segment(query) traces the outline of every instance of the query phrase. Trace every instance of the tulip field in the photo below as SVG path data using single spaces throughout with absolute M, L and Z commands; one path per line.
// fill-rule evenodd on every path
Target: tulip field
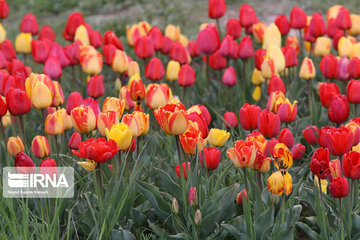
M 307 239 L 360 240 L 360 108 L 360 9 L 345 5 L 330 5 L 318 11 L 301 6 L 293 6 L 279 14 L 265 18 L 256 4 L 221 0 L 204 0 L 205 18 L 190 28 L 187 36 L 181 23 L 143 16 L 140 21 L 122 20 L 121 26 L 109 24 L 98 29 L 80 9 L 67 10 L 63 21 L 47 20 L 45 24 L 40 24 L 43 9 L 22 14 L 15 27 L 13 14 L 18 16 L 21 9 L 19 1 L 0 0 L 0 213 L 0 239 L 248 239 L 252 240 Z M 18 174 L 32 175 L 38 167 L 42 175 L 58 176 L 60 168 L 73 168 L 74 197 L 10 197 L 5 193 L 9 183 L 5 178 L 5 167 L 13 167 Z M 122 9 L 126 11 L 138 3 L 123 1 Z M 73 2 L 66 0 L 59 10 L 73 7 Z

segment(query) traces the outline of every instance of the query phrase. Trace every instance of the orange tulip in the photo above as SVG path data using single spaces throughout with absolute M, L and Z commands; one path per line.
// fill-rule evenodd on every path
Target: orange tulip
M 233 161 L 235 167 L 240 168 L 246 168 L 250 167 L 253 168 L 253 165 L 256 157 L 257 151 L 256 146 L 253 141 L 247 141 L 237 140 L 234 147 L 227 150 L 227 154 L 229 158 Z
M 133 113 L 129 114 L 125 114 L 122 119 L 122 123 L 124 123 L 128 125 L 133 135 L 133 138 L 140 137 L 138 136 L 144 135 L 148 132 L 149 128 L 149 114 L 146 114 L 140 111 L 134 111 Z
M 156 109 L 169 103 L 170 98 L 171 100 L 172 95 L 171 90 L 167 84 L 149 84 L 146 89 L 146 97 L 145 102 L 147 106 L 151 109 Z
M 188 121 L 188 126 L 185 132 L 179 136 L 180 142 L 184 150 L 187 154 L 194 154 L 196 153 L 196 149 L 198 148 L 198 152 L 201 152 L 204 146 L 202 136 L 201 138 L 201 133 L 196 122 Z
M 61 112 L 57 111 L 57 112 L 48 115 L 45 122 L 45 130 L 46 134 L 51 135 L 59 135 L 63 133 L 64 131 L 64 125 L 63 116 Z
M 154 111 L 155 116 L 159 124 L 166 134 L 175 135 L 179 135 L 185 132 L 187 128 L 188 125 L 187 114 L 186 110 L 183 104 L 179 102 L 180 103 L 171 103 L 161 107 L 159 109 L 155 110 Z
M 111 129 L 112 126 L 117 124 L 118 122 L 119 124 L 119 118 L 117 112 L 113 111 L 106 111 L 108 112 L 101 113 L 98 115 L 97 120 L 97 128 L 101 136 L 106 136 L 106 133 L 105 129 Z
M 143 83 L 140 78 L 140 75 L 138 74 L 134 74 L 130 79 L 128 85 L 130 89 L 130 96 L 133 101 L 140 101 L 144 99 L 145 97 L 145 87 Z
M 83 71 L 89 75 L 93 75 L 100 74 L 101 71 L 103 66 L 103 61 L 101 53 L 96 51 L 96 49 L 89 45 L 85 46 L 80 46 L 80 53 L 79 60 Z
M 35 136 L 32 142 L 31 148 L 34 155 L 38 158 L 42 159 L 50 155 L 51 150 L 47 139 L 45 136 L 41 136 L 37 135 L 39 136 Z
M 113 111 L 117 113 L 118 114 L 118 118 L 120 119 L 124 111 L 125 107 L 125 101 L 118 98 L 112 97 L 107 97 L 104 102 L 103 104 L 102 111 L 103 112 Z
M 71 114 L 73 125 L 76 131 L 80 133 L 88 133 L 92 131 L 96 128 L 96 117 L 92 109 L 93 108 L 80 106 L 75 108 L 71 111 Z
M 20 137 L 9 137 L 7 143 L 7 150 L 10 155 L 14 157 L 20 152 L 24 152 L 25 148 L 22 141 Z

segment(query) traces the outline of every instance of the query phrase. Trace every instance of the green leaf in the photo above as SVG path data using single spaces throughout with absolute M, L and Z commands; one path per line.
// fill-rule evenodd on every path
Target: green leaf
M 273 226 L 274 218 L 274 209 L 272 205 L 258 216 L 256 218 L 254 222 L 254 229 L 256 233 L 257 239 L 266 239 L 266 236 L 263 235 L 266 234 L 266 231 Z
M 125 230 L 121 230 L 121 231 L 113 229 L 112 231 L 111 229 L 111 234 L 109 240 L 114 240 L 118 239 L 127 240 L 131 240 L 136 239 L 134 235 L 129 231 Z
M 297 222 L 294 224 L 298 227 L 306 234 L 312 239 L 316 240 L 321 238 L 320 235 L 313 230 L 306 224 L 302 222 Z

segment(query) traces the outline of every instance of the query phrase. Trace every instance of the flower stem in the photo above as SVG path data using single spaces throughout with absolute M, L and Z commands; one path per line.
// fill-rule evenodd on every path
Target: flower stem
M 358 104 L 355 104 L 354 109 L 354 116 L 355 114 L 354 118 L 358 117 L 357 116 L 357 108 Z
M 57 166 L 59 166 L 60 162 L 59 152 L 59 148 L 57 139 L 57 135 L 54 135 L 55 144 L 56 148 L 57 158 Z
M 101 172 L 100 163 L 97 163 L 96 168 L 96 178 L 98 190 L 98 193 L 99 197 L 98 195 L 99 205 L 99 209 L 101 209 L 102 202 L 103 196 L 103 192 L 102 179 Z
M 321 180 L 318 176 L 319 191 L 319 195 L 320 195 L 321 202 L 323 202 L 322 193 L 321 184 Z
M 209 56 L 206 56 L 206 77 L 208 90 L 210 87 L 210 82 L 209 69 L 210 71 L 209 66 Z
M 312 111 L 311 96 L 311 90 L 310 81 L 312 80 L 307 80 L 307 88 L 308 98 L 308 102 L 310 114 L 310 118 L 312 119 Z
M 19 115 L 19 121 L 22 134 L 23 138 L 23 141 L 25 149 L 26 149 L 26 137 L 24 128 L 23 117 L 22 115 Z
M 353 205 L 353 192 L 354 186 L 353 188 L 354 179 L 350 179 L 350 188 L 349 205 L 349 214 L 348 219 L 349 217 L 348 222 L 348 234 L 349 238 L 351 238 L 352 222 Z
M 219 33 L 220 39 L 221 41 L 222 37 L 220 25 L 219 18 L 217 18 L 216 21 L 217 28 Z
M 260 192 L 262 191 L 262 185 L 261 172 L 256 171 L 258 172 L 256 172 L 257 176 L 257 181 Z
M 139 157 L 139 152 L 140 154 L 139 150 L 140 152 L 140 135 L 136 140 L 136 156 Z
M 183 170 L 181 154 L 181 146 L 180 142 L 179 137 L 178 135 L 175 135 L 177 151 L 178 151 L 179 160 L 180 172 L 181 181 L 183 196 L 183 203 L 185 211 L 185 215 L 187 212 L 187 206 L 186 189 L 186 185 L 185 178 Z M 186 217 L 186 216 L 187 215 L 183 216 Z
M 341 236 L 341 240 L 345 239 L 344 238 L 343 228 L 343 224 L 342 209 L 341 198 L 339 198 L 339 205 L 340 221 L 340 226 Z
M 248 183 L 247 179 L 246 168 L 242 168 L 243 170 L 244 177 L 245 187 L 248 192 L 249 192 Z

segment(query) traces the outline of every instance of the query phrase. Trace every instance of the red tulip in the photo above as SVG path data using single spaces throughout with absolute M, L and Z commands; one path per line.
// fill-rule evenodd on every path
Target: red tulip
M 290 24 L 287 18 L 284 14 L 278 15 L 274 22 L 275 24 L 278 28 L 282 36 L 287 35 L 289 33 L 290 29 Z
M 170 58 L 175 61 L 179 62 L 181 64 L 187 64 L 189 60 L 188 58 L 188 54 L 186 49 L 180 42 L 176 42 L 172 44 L 170 52 Z
M 334 49 L 337 50 L 338 50 L 338 45 L 340 38 L 344 36 L 344 32 L 342 31 L 337 31 L 333 37 L 333 39 L 332 44 Z
M 253 9 L 249 4 L 242 4 L 239 10 L 239 20 L 242 27 L 246 27 L 247 28 L 251 26 L 255 23 L 259 21 L 258 20 L 254 10 Z
M 154 81 L 159 81 L 163 78 L 165 71 L 164 67 L 160 59 L 155 57 L 148 62 L 148 63 L 145 70 L 145 75 L 147 79 Z
M 16 58 L 17 55 L 12 43 L 10 40 L 4 40 L 0 45 L 0 50 L 3 54 L 5 58 L 9 61 L 10 61 L 15 58 Z
M 90 32 L 89 37 L 90 43 L 94 48 L 98 48 L 102 46 L 103 40 L 101 35 L 98 31 L 94 31 L 94 30 Z
M 275 75 L 276 76 L 271 77 L 269 81 L 268 87 L 267 91 L 269 96 L 272 92 L 279 91 L 280 91 L 285 94 L 286 92 L 285 86 L 281 78 L 280 77 Z
M 58 57 L 56 56 L 51 56 L 46 59 L 44 66 L 44 73 L 49 76 L 53 79 L 57 79 L 61 78 L 62 74 L 62 70 L 60 61 Z
M 305 129 L 302 130 L 302 133 L 304 137 L 308 144 L 312 145 L 316 145 L 318 143 L 319 133 L 319 128 L 318 130 L 317 126 L 306 126 Z
M 0 95 L 0 119 L 6 114 L 8 109 L 7 110 L 7 105 L 6 103 Z
M 63 37 L 68 41 L 73 41 L 74 36 L 77 28 L 81 25 L 84 25 L 85 23 L 84 19 L 81 13 L 77 12 L 73 12 L 75 13 L 70 14 L 67 21 L 63 34 Z
M 291 47 L 282 47 L 281 49 L 284 55 L 285 59 L 285 67 L 289 68 L 290 67 L 294 67 L 298 65 L 297 53 L 295 48 Z
M 285 102 L 279 105 L 277 110 L 277 114 L 282 122 L 286 123 L 295 121 L 297 114 L 297 105 L 296 101 L 292 104 L 289 102 Z
M 261 111 L 261 109 L 259 106 L 255 105 L 251 105 L 247 103 L 245 103 L 241 108 L 239 114 L 239 119 L 243 129 L 246 130 L 253 130 L 258 128 L 258 118 Z
M 211 26 L 213 25 L 209 25 L 203 29 L 199 32 L 196 40 L 198 47 L 200 51 L 201 52 L 207 55 L 213 54 L 218 49 L 220 45 L 220 41 L 218 32 L 216 28 L 217 27 Z
M 236 49 L 234 43 L 234 41 L 232 37 L 228 35 L 227 34 L 221 43 L 219 50 L 220 55 L 224 57 L 229 57 L 233 56 L 234 53 Z
M 333 79 L 337 77 L 338 62 L 335 56 L 331 54 L 330 54 L 323 57 L 322 58 L 320 62 L 320 70 L 326 79 Z
M 359 153 L 355 151 L 350 151 L 352 152 L 345 153 L 342 160 L 342 168 L 344 176 L 345 176 L 352 179 L 360 179 L 360 153 Z
M 335 198 L 342 198 L 347 196 L 349 191 L 349 187 L 348 180 L 344 177 L 336 177 L 330 182 L 329 187 L 329 191 L 331 195 Z
M 313 153 L 312 158 L 310 164 L 310 168 L 313 174 L 317 176 L 317 177 L 321 179 L 325 179 L 330 173 L 329 166 L 330 155 L 329 154 L 329 149 L 325 148 L 319 148 Z
M 314 13 L 312 16 L 308 30 L 308 31 L 313 37 L 318 38 L 316 37 L 323 36 L 326 32 L 326 28 L 324 20 L 322 17 L 323 16 L 319 13 Z
M 239 19 L 233 18 L 229 19 L 228 20 L 226 26 L 226 35 L 228 35 L 235 39 L 239 38 L 241 35 L 241 30 L 242 32 L 241 26 L 238 20 Z
M 101 111 L 99 105 L 98 101 L 100 100 L 96 100 L 91 97 L 88 97 L 84 99 L 84 104 L 83 102 L 84 107 L 90 107 L 93 111 L 96 117 L 97 119 L 97 117 Z
M 238 120 L 235 113 L 233 112 L 225 112 L 223 117 L 224 119 L 224 124 L 226 128 L 236 128 L 238 124 Z
M 141 36 L 143 37 L 139 37 L 136 42 L 134 47 L 136 56 L 142 59 L 149 58 L 153 56 L 154 52 L 154 47 L 152 42 L 150 38 L 146 36 Z
M 360 77 L 360 59 L 356 57 L 353 57 L 350 61 L 349 63 L 348 70 L 349 73 L 351 78 L 355 78 L 355 79 Z
M 191 66 L 187 64 L 186 64 L 181 67 L 181 68 L 178 75 L 178 83 L 179 85 L 184 87 L 191 86 L 195 83 L 196 77 L 195 72 Z
M 87 84 L 87 92 L 90 97 L 95 98 L 95 99 L 100 97 L 103 96 L 105 91 L 103 82 L 104 80 L 104 76 L 102 75 L 96 75 L 92 76 Z
M 79 92 L 75 91 L 76 92 L 73 92 L 68 96 L 66 104 L 66 111 L 69 116 L 70 114 L 72 109 L 73 109 L 82 105 L 83 105 L 84 101 L 83 98 Z
M 105 138 L 99 138 L 95 139 L 93 138 L 89 138 L 88 140 L 79 144 L 79 151 L 73 150 L 72 151 L 76 156 L 92 160 L 98 163 L 103 163 L 111 159 L 118 152 L 119 148 L 114 140 L 111 139 L 107 141 Z
M 77 132 L 74 132 L 70 138 L 68 143 L 68 147 L 73 150 L 77 150 L 79 149 L 79 145 L 81 141 L 81 134 Z
M 236 201 L 238 205 L 242 205 L 244 199 L 248 200 L 247 199 L 247 190 L 245 189 L 240 192 L 239 193 L 236 198 Z
M 263 60 L 267 53 L 268 52 L 264 49 L 260 48 L 255 51 L 254 62 L 255 62 L 255 66 L 257 69 L 257 70 L 261 71 L 261 67 Z
M 109 45 L 104 45 L 103 48 L 103 55 L 105 60 L 105 64 L 110 65 L 108 66 L 112 66 L 112 60 L 116 50 L 117 50 L 116 46 L 112 44 L 107 44 Z
M 196 207 L 198 205 L 198 201 L 197 192 L 195 187 L 191 187 L 188 194 L 188 202 L 191 207 Z
M 237 81 L 236 74 L 236 73 L 233 67 L 231 66 L 224 71 L 223 77 L 222 75 L 222 80 L 223 84 L 229 87 L 231 87 L 235 85 Z
M 297 144 L 295 144 L 292 148 L 291 152 L 294 160 L 301 160 L 303 157 L 306 150 L 306 147 L 303 145 L 299 143 Z
M 187 162 L 187 170 L 186 168 L 186 164 L 184 161 L 182 164 L 182 168 L 185 180 L 187 180 L 187 172 L 190 173 L 190 162 Z M 176 165 L 175 170 L 176 175 L 180 178 L 181 178 L 180 165 L 178 165 L 180 164 Z
M 70 61 L 69 57 L 65 54 L 64 49 L 63 50 L 62 46 L 55 42 L 53 42 L 49 53 L 48 57 L 53 56 L 57 56 L 59 58 L 60 62 L 62 68 L 64 68 L 70 65 Z
M 269 155 L 272 156 L 273 154 L 273 152 L 275 145 L 279 143 L 278 139 L 274 138 L 273 138 L 269 140 L 268 141 L 266 146 L 267 154 L 265 155 Z
M 45 63 L 46 60 L 50 51 L 50 46 L 48 42 L 46 41 L 36 40 L 32 40 L 31 45 L 31 51 L 33 58 L 36 63 Z
M 252 37 L 246 36 L 244 37 L 243 37 L 239 45 L 238 52 L 238 56 L 242 59 L 246 59 L 250 58 L 254 56 L 254 51 L 251 38 Z
M 347 129 L 347 128 L 343 126 L 340 128 L 332 128 L 327 131 L 327 144 L 333 156 L 338 156 L 342 155 L 350 150 L 352 146 L 353 140 L 353 136 L 352 132 Z
M 214 170 L 218 168 L 221 158 L 221 151 L 215 147 L 205 147 L 201 153 L 200 152 L 199 159 L 200 163 L 204 168 L 204 161 L 208 170 Z M 205 157 L 205 162 L 204 160 Z
M 351 17 L 350 19 L 350 14 L 348 9 L 344 7 L 341 7 L 337 15 L 336 20 L 337 27 L 343 30 L 346 30 L 351 28 L 352 24 Z
M 157 26 L 153 26 L 149 32 L 148 32 L 147 36 L 152 40 L 154 47 L 154 49 L 158 51 L 159 50 L 162 48 L 162 40 L 163 36 L 161 31 Z
M 280 130 L 280 120 L 279 116 L 265 109 L 259 114 L 258 123 L 258 127 L 260 132 L 266 137 L 273 137 L 277 136 Z
M 211 122 L 211 116 L 207 108 L 203 105 L 197 104 L 198 105 L 194 105 L 187 110 L 188 114 L 192 113 L 193 112 L 197 112 L 202 117 L 205 119 L 207 125 L 208 127 Z
M 222 57 L 219 52 L 220 51 L 216 51 L 215 53 L 209 56 L 209 63 L 210 67 L 214 69 L 215 70 L 220 70 L 226 68 L 227 64 L 227 62 L 226 58 Z
M 186 48 L 188 52 L 192 58 L 198 57 L 200 56 L 200 52 L 198 47 L 196 41 L 190 40 Z
M 284 143 L 288 148 L 291 148 L 294 144 L 294 137 L 291 131 L 287 128 L 284 128 L 280 131 L 278 139 L 280 143 Z
M 162 37 L 162 41 L 161 46 L 162 44 L 161 50 L 160 50 L 162 54 L 169 54 L 170 51 L 172 47 L 173 43 L 173 42 L 169 37 L 165 36 Z
M 2 19 L 6 19 L 8 17 L 9 11 L 9 6 L 6 0 L 1 0 L 0 3 L 0 18 Z
M 23 18 L 20 24 L 20 32 L 25 33 L 31 33 L 32 35 L 36 35 L 38 32 L 38 23 L 35 16 L 33 14 L 27 13 Z
M 15 158 L 14 167 L 17 168 L 17 172 L 20 173 L 27 174 L 34 173 L 35 171 L 35 165 L 33 161 L 28 155 L 23 152 L 21 152 L 17 154 Z
M 319 89 L 320 99 L 322 106 L 327 107 L 329 107 L 331 98 L 335 95 L 339 95 L 340 93 L 340 91 L 338 87 L 335 83 L 328 83 L 327 82 L 319 84 Z
M 327 33 L 326 31 L 326 33 L 330 38 L 334 38 L 336 34 L 340 31 L 342 32 L 342 30 L 338 27 L 336 19 L 332 18 L 328 21 Z
M 79 64 L 80 48 L 80 47 L 82 44 L 80 40 L 78 40 L 73 43 L 66 45 L 63 50 L 68 57 L 71 66 L 77 65 Z
M 11 88 L 7 91 L 6 96 L 6 101 L 8 109 L 11 114 L 15 116 L 17 115 L 21 115 L 25 114 L 29 112 L 31 107 L 31 102 L 25 91 L 20 89 Z
M 348 99 L 350 103 L 357 104 L 359 104 L 360 102 L 360 93 L 359 95 L 360 89 L 360 81 L 358 80 L 353 80 L 349 81 L 347 86 L 346 93 Z
M 297 29 L 301 29 L 306 27 L 307 17 L 305 12 L 299 7 L 293 7 L 290 13 L 290 24 L 291 28 Z
M 226 5 L 225 0 L 209 0 L 208 3 L 208 14 L 209 18 L 216 19 L 223 17 L 226 11 Z
M 350 112 L 349 104 L 347 99 L 345 95 L 335 95 L 331 97 L 329 106 L 328 113 L 329 120 L 335 123 L 339 124 L 347 120 L 349 116 Z
M 190 112 L 192 113 L 188 114 L 188 120 L 192 121 L 197 123 L 199 130 L 201 133 L 201 137 L 204 139 L 208 136 L 209 132 L 207 123 L 206 122 L 205 118 L 202 117 L 199 113 L 195 112 Z
M 109 30 L 104 33 L 104 45 L 112 44 L 118 49 L 123 50 L 123 45 L 119 38 L 116 36 L 114 31 L 110 30 Z
M 48 40 L 51 42 L 54 42 L 56 38 L 56 36 L 52 28 L 48 25 L 44 25 L 41 29 L 39 34 L 38 39 L 39 40 L 43 41 Z
M 334 130 L 335 129 L 337 128 L 333 127 L 326 126 L 324 127 L 323 127 L 319 129 L 318 140 L 320 147 L 327 148 L 328 148 L 328 136 L 329 132 Z

